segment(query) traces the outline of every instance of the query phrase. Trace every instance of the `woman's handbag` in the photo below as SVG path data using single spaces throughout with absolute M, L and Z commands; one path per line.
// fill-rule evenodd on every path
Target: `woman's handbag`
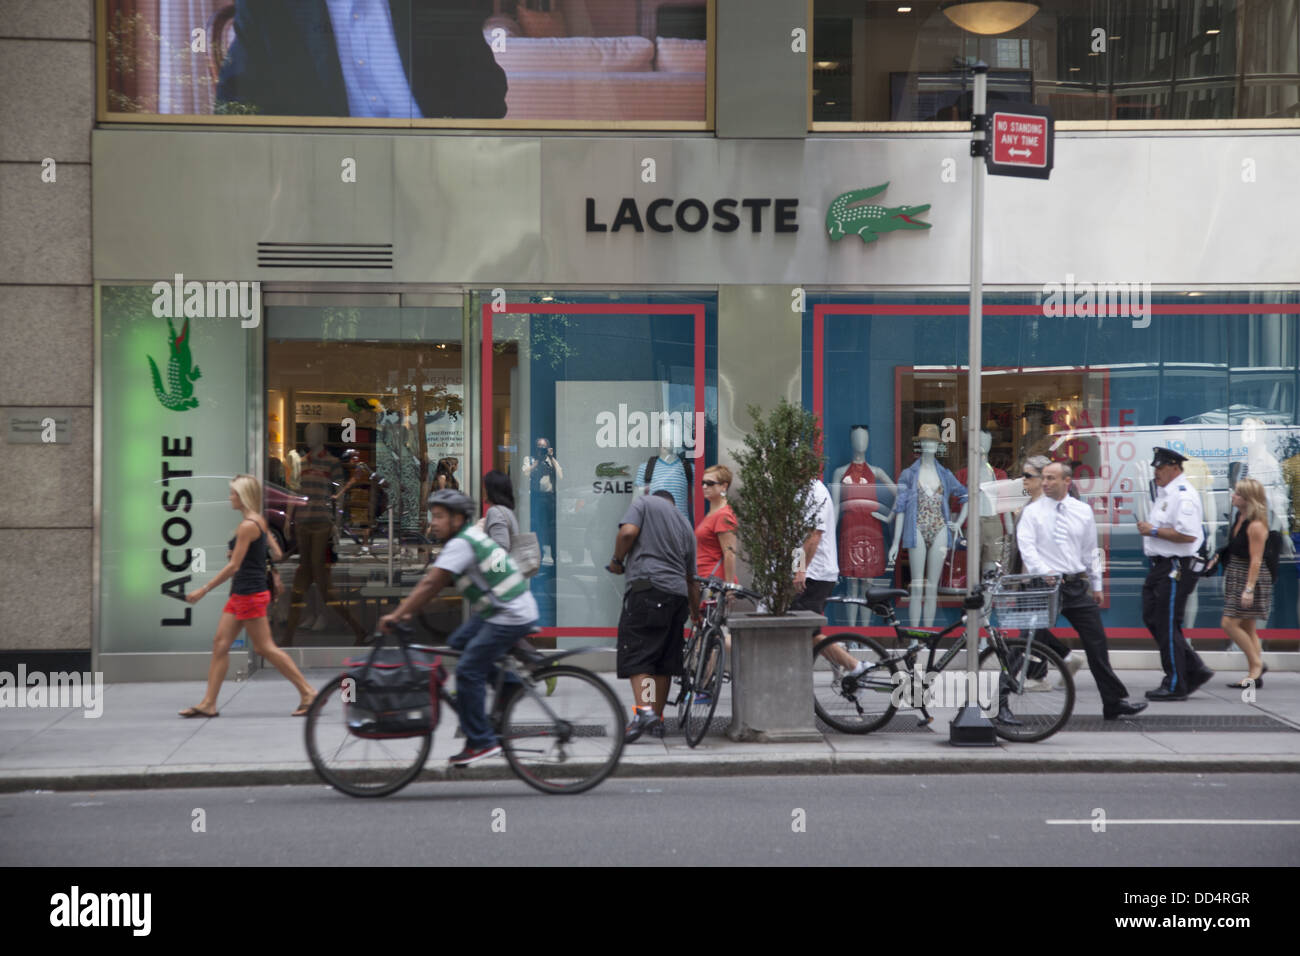
M 511 535 L 509 553 L 511 558 L 525 577 L 531 577 L 537 573 L 541 565 L 541 551 L 539 542 L 536 534 L 531 532 Z

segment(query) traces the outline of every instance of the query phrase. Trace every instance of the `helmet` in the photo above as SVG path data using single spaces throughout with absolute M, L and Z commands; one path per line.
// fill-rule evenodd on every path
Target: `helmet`
M 429 496 L 428 503 L 430 507 L 442 507 L 450 512 L 463 514 L 467 520 L 473 520 L 476 515 L 476 506 L 470 498 L 458 491 L 450 489 L 442 489 L 435 492 Z

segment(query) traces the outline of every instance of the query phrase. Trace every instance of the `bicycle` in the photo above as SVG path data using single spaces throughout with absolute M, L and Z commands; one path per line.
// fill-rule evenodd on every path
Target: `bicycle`
M 563 658 L 589 649 L 579 648 L 543 653 L 520 641 L 498 664 L 489 719 L 501 741 L 503 752 L 513 772 L 528 785 L 547 794 L 573 794 L 592 789 L 609 776 L 617 766 L 624 746 L 625 713 L 615 694 L 598 675 L 575 665 L 558 663 Z M 344 685 L 355 673 L 344 671 L 319 691 L 306 716 L 305 738 L 309 759 L 324 782 L 353 797 L 378 797 L 394 793 L 418 778 L 431 749 L 433 729 L 398 737 L 360 736 L 348 722 L 355 697 L 355 684 Z M 400 645 L 417 655 L 459 657 L 462 651 L 410 642 L 411 628 L 402 624 L 393 630 Z M 454 697 L 442 686 L 438 694 L 441 704 L 454 707 Z M 519 680 L 507 685 L 508 673 Z
M 965 631 L 967 615 L 942 630 L 905 627 L 895 617 L 893 601 L 910 593 L 905 589 L 870 588 L 865 598 L 830 598 L 831 602 L 866 606 L 893 628 L 902 650 L 891 654 L 871 637 L 849 633 L 824 638 L 814 646 L 814 703 L 817 716 L 834 730 L 863 735 L 885 726 L 903 704 L 920 708 L 922 726 L 934 720 L 927 709 L 932 689 L 926 675 L 939 675 L 966 648 Z M 982 607 L 988 594 L 1001 627 L 987 622 L 987 636 L 978 655 L 980 671 L 997 674 L 998 712 L 992 723 L 998 736 L 1010 741 L 1033 742 L 1050 737 L 1069 721 L 1076 692 L 1071 672 L 1053 651 L 1034 642 L 1031 629 L 1025 638 L 1007 638 L 1002 626 L 1030 627 L 1015 621 L 1017 605 L 1023 616 L 1030 613 L 1029 604 L 1040 605 L 1057 587 L 1050 579 L 1005 576 L 997 569 L 966 601 L 967 610 Z M 1035 627 L 1050 626 L 1045 621 L 1051 611 L 1039 607 L 1031 616 Z M 960 635 L 935 664 L 940 641 L 954 634 Z M 862 673 L 853 676 L 844 665 L 849 658 L 868 665 Z M 915 668 L 923 651 L 930 651 L 919 674 Z M 1039 587 L 1018 587 L 1037 582 Z
M 679 690 L 675 703 L 678 709 L 678 721 L 689 747 L 694 748 L 701 742 L 711 723 L 721 692 L 721 686 L 727 676 L 724 670 L 725 646 L 723 629 L 726 619 L 727 595 L 733 593 L 758 602 L 762 598 L 753 592 L 715 578 L 697 578 L 706 596 L 702 603 L 703 610 L 698 623 L 694 623 L 684 648 L 682 672 L 677 678 Z

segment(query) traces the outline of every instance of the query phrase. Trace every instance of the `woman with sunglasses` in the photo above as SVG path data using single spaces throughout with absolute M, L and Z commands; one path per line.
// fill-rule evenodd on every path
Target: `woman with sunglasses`
M 1046 456 L 1036 455 L 1026 459 L 1022 471 L 1024 491 L 1029 497 L 1030 504 L 1043 495 L 1042 470 L 1052 462 Z M 1038 629 L 1033 632 L 1033 640 L 1046 646 L 1060 657 L 1074 675 L 1080 668 L 1082 655 L 1073 655 L 1069 647 L 1047 629 Z M 1053 688 L 1047 678 L 1034 679 L 1032 673 L 1026 683 L 1026 691 L 1048 691 Z M 1011 573 L 1020 573 L 1022 569 L 1019 553 L 1014 550 L 1016 537 L 1014 532 L 1011 537 L 1013 550 Z M 1013 515 L 1018 525 L 1023 508 Z
M 726 466 L 716 465 L 707 469 L 702 479 L 703 491 L 709 511 L 696 528 L 697 548 L 697 574 L 702 577 L 720 576 L 727 582 L 738 583 L 735 571 L 735 557 L 737 545 L 737 519 L 727 500 L 727 492 L 733 476 Z

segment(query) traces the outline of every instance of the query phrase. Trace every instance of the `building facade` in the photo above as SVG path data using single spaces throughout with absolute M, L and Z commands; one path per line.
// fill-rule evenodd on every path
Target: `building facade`
M 241 3 L 108 0 L 22 8 L 2 68 L 33 91 L 4 118 L 4 377 L 0 381 L 17 484 L 0 517 L 0 652 L 12 657 L 90 656 L 110 680 L 200 675 L 221 606 L 180 600 L 222 566 L 234 522 L 226 482 L 243 471 L 266 482 L 268 519 L 294 554 L 282 565 L 288 592 L 272 611 L 275 634 L 309 663 L 334 663 L 428 561 L 426 493 L 451 482 L 477 499 L 481 474 L 495 467 L 512 477 L 521 524 L 539 534 L 545 559 L 532 583 L 548 638 L 608 642 L 617 618 L 622 582 L 604 573 L 618 519 L 645 478 L 690 489 L 679 506 L 698 521 L 704 467 L 731 459 L 749 426 L 747 406 L 797 400 L 820 415 L 840 531 L 841 593 L 911 580 L 916 534 L 948 554 L 921 572 L 937 594 L 934 624 L 956 615 L 968 565 L 962 540 L 934 534 L 893 504 L 929 425 L 938 431 L 937 462 L 964 482 L 971 187 L 969 78 L 954 57 L 989 63 L 991 102 L 1037 101 L 1056 112 L 1055 168 L 1049 180 L 987 179 L 981 422 L 989 465 L 967 510 L 989 544 L 980 560 L 1006 559 L 1026 456 L 1075 461 L 1079 488 L 1096 512 L 1106 576 L 1105 626 L 1121 647 L 1141 647 L 1141 547 L 1133 524 L 1151 504 L 1151 447 L 1183 450 L 1215 545 L 1225 543 L 1230 483 L 1244 473 L 1266 482 L 1275 529 L 1300 533 L 1300 259 L 1289 236 L 1300 204 L 1300 30 L 1296 2 L 1043 2 L 1028 23 L 993 38 L 965 32 L 933 3 L 888 4 L 793 0 L 333 3 L 299 0 L 272 9 Z M 1264 637 L 1284 649 L 1300 638 L 1295 554 L 1285 555 Z M 1216 635 L 1222 579 L 1203 580 L 1189 625 L 1197 639 Z M 425 616 L 434 633 L 446 632 L 461 610 L 445 601 Z

